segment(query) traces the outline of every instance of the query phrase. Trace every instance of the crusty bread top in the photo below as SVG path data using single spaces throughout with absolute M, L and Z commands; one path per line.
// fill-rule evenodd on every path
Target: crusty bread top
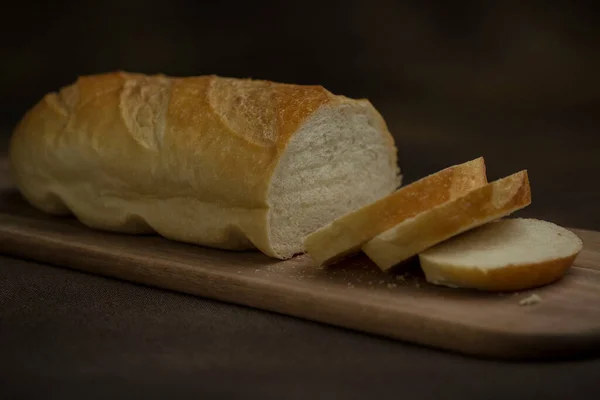
M 152 120 L 164 118 L 167 111 L 164 107 L 168 105 L 168 112 L 172 117 L 171 124 L 202 126 L 207 124 L 205 109 L 209 109 L 215 113 L 232 135 L 236 135 L 253 145 L 280 148 L 284 147 L 289 137 L 311 112 L 328 103 L 346 101 L 357 101 L 334 95 L 321 86 L 285 84 L 261 80 L 226 78 L 214 75 L 182 78 L 121 72 L 82 76 L 73 84 L 65 87 L 57 93 L 48 93 L 43 100 L 57 112 L 65 116 L 75 111 L 80 111 L 78 119 L 89 119 L 94 109 L 84 107 L 97 100 L 100 94 L 111 92 L 120 92 L 120 104 L 121 116 L 132 129 L 139 141 L 148 145 L 155 140 L 144 133 L 144 128 L 152 124 Z M 155 132 L 158 137 L 164 132 Z M 102 104 L 93 104 L 96 108 Z M 170 103 L 170 98 L 177 100 Z
M 115 72 L 102 74 L 82 76 L 73 84 L 63 88 L 57 93 L 46 94 L 46 101 L 64 115 L 77 110 L 83 111 L 78 117 L 84 119 L 88 118 L 90 109 L 84 110 L 85 105 L 95 101 L 102 94 L 119 91 L 121 116 L 132 128 L 143 128 L 151 124 L 153 119 L 165 118 L 164 106 L 169 105 L 169 112 L 173 117 L 172 122 L 186 126 L 190 125 L 201 126 L 207 124 L 203 103 L 220 118 L 232 135 L 237 135 L 253 145 L 283 148 L 287 140 L 306 116 L 325 104 L 345 100 L 344 96 L 336 96 L 321 86 L 285 84 L 261 80 L 227 78 L 214 75 L 191 77 L 168 77 L 164 75 L 145 75 L 136 73 Z M 138 133 L 140 141 L 153 140 Z M 171 98 L 177 101 L 169 103 Z
M 315 264 L 319 266 L 332 263 L 354 252 L 360 251 L 360 247 L 366 242 L 375 236 L 393 227 L 404 220 L 428 209 L 460 196 L 487 183 L 485 163 L 483 157 L 446 168 L 401 188 L 389 195 L 375 202 L 341 217 L 324 227 L 307 236 L 304 241 L 305 248 L 312 257 Z

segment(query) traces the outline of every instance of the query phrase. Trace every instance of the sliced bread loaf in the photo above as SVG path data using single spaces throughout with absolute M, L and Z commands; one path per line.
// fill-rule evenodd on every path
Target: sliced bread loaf
M 383 270 L 387 270 L 396 265 L 441 242 L 461 233 L 494 220 L 501 218 L 530 204 L 531 198 L 528 176 L 526 170 L 517 173 L 475 189 L 460 197 L 432 208 L 404 221 L 367 242 L 361 249 Z
M 169 239 L 216 248 L 233 250 L 258 249 L 271 257 L 286 259 L 303 252 L 303 237 L 338 217 L 393 193 L 401 183 L 395 143 L 381 114 L 366 100 L 355 100 L 333 94 L 320 86 L 303 86 L 248 79 L 237 79 L 214 76 L 176 77 L 119 72 L 79 77 L 76 82 L 44 97 L 24 115 L 11 137 L 10 158 L 14 181 L 22 195 L 36 208 L 52 214 L 73 214 L 88 227 L 125 233 L 157 233 Z
M 360 250 L 361 246 L 376 235 L 421 212 L 458 197 L 487 183 L 484 159 L 480 157 L 474 160 L 447 168 L 410 184 L 379 200 L 341 217 L 307 236 L 304 241 L 304 246 L 316 265 L 324 265 L 332 263 Z
M 428 282 L 447 286 L 499 291 L 522 290 L 551 283 L 561 278 L 574 261 L 582 247 L 582 242 L 575 234 L 568 230 L 549 222 L 533 219 L 502 219 L 477 228 L 432 247 L 419 255 L 420 263 Z

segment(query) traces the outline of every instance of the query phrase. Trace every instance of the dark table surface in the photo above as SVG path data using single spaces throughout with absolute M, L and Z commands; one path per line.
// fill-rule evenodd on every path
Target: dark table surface
M 304 398 L 511 399 L 533 399 L 600 398 L 600 359 L 559 362 L 508 362 L 471 358 L 279 315 L 22 260 L 0 257 L 0 398 L 129 398 L 135 395 L 144 398 Z M 487 159 L 490 180 L 524 168 L 529 169 L 534 203 L 519 215 L 541 217 L 566 226 L 600 230 L 599 192 L 596 176 L 600 172 L 599 141 L 594 129 L 543 118 L 494 123 L 475 117 L 452 124 L 452 118 L 440 116 L 435 123 L 406 114 L 389 119 L 400 149 L 400 162 L 408 182 L 451 164 L 482 155 Z M 6 153 L 6 134 L 0 152 Z

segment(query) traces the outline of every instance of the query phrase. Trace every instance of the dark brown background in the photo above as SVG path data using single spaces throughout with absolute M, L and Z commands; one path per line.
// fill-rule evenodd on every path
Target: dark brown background
M 178 75 L 215 74 L 321 85 L 336 93 L 369 98 L 385 117 L 398 143 L 401 166 L 408 182 L 446 166 L 482 155 L 487 161 L 491 180 L 527 167 L 533 190 L 533 205 L 519 214 L 547 219 L 568 226 L 600 230 L 598 175 L 600 167 L 598 126 L 600 98 L 599 5 L 592 1 L 527 2 L 509 1 L 470 2 L 416 1 L 333 1 L 265 2 L 108 0 L 91 2 L 58 1 L 46 2 L 19 1 L 3 7 L 0 109 L 0 153 L 5 153 L 9 134 L 21 115 L 45 93 L 72 82 L 77 75 L 117 70 Z M 328 395 L 349 398 L 382 395 L 439 399 L 442 393 L 459 398 L 565 398 L 570 395 L 598 397 L 598 364 L 518 365 L 468 359 L 269 314 L 0 257 L 0 391 L 34 397 L 82 395 L 193 393 L 204 398 L 242 395 L 278 398 Z
M 381 110 L 398 142 L 401 164 L 408 182 L 448 165 L 481 155 L 487 158 L 491 179 L 525 168 L 531 172 L 534 203 L 523 215 L 533 215 L 580 227 L 600 229 L 600 213 L 595 210 L 600 195 L 593 182 L 600 169 L 598 126 L 600 97 L 599 5 L 592 1 L 527 2 L 513 1 L 466 2 L 422 1 L 315 1 L 288 2 L 174 1 L 156 3 L 140 0 L 109 0 L 97 2 L 58 1 L 37 4 L 30 1 L 13 2 L 4 14 L 2 77 L 3 81 L 0 104 L 3 141 L 21 115 L 45 93 L 72 82 L 77 75 L 117 70 L 177 75 L 216 74 L 239 77 L 251 77 L 306 84 L 321 84 L 336 93 L 368 98 Z

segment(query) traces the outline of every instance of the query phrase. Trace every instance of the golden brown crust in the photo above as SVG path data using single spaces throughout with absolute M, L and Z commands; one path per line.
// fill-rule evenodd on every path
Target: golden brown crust
M 465 195 L 431 209 L 403 222 L 375 237 L 364 245 L 362 249 L 381 269 L 386 270 L 432 246 L 467 230 L 507 215 L 530 204 L 531 196 L 527 171 L 522 171 L 510 176 L 491 183 L 469 192 Z
M 274 146 L 278 148 L 284 148 L 290 136 L 309 115 L 325 104 L 336 100 L 335 96 L 320 86 L 305 86 L 277 83 L 259 80 L 225 78 L 212 76 L 196 78 L 180 78 L 180 85 L 187 86 L 190 79 L 207 80 L 208 88 L 208 103 L 212 110 L 230 130 L 232 134 L 242 135 L 245 140 L 251 143 L 264 146 Z
M 491 183 L 456 199 L 452 204 L 432 210 L 422 223 L 435 222 L 432 226 L 436 242 L 444 240 L 457 234 L 467 227 L 477 226 L 481 221 L 486 220 L 492 215 L 495 219 L 499 215 L 504 216 L 506 212 L 512 212 L 531 204 L 531 195 L 527 171 L 522 171 L 507 177 Z
M 176 175 L 169 169 L 168 182 L 182 180 L 199 183 L 199 186 L 212 186 L 210 191 L 198 186 L 194 193 L 203 193 L 205 201 L 230 203 L 235 206 L 265 207 L 266 186 L 280 154 L 291 136 L 308 116 L 324 104 L 342 101 L 320 86 L 302 86 L 247 79 L 234 79 L 209 76 L 170 78 L 160 75 L 150 76 L 121 72 L 82 76 L 74 84 L 64 88 L 58 93 L 50 93 L 30 110 L 14 132 L 13 143 L 25 143 L 27 151 L 34 150 L 29 135 L 42 135 L 45 142 L 36 147 L 50 149 L 61 139 L 63 144 L 79 151 L 102 151 L 88 156 L 104 158 L 119 175 L 127 171 L 131 156 L 136 161 L 148 164 L 153 163 L 159 144 L 164 145 L 172 158 L 163 159 L 166 164 L 181 170 Z M 232 185 L 216 185 L 214 180 L 194 181 L 189 175 L 200 169 L 214 169 L 215 180 L 225 180 Z M 144 117 L 154 113 L 147 125 L 157 126 L 156 121 L 163 113 L 166 126 L 159 127 L 158 132 L 144 132 Z M 158 95 L 162 96 L 152 109 L 151 101 Z M 236 157 L 220 149 L 234 149 Z M 165 143 L 158 143 L 156 137 L 162 137 Z M 163 104 L 167 107 L 164 113 L 160 109 Z M 151 176 L 155 186 L 157 176 Z
M 326 265 L 337 261 L 360 249 L 363 244 L 377 235 L 393 227 L 403 221 L 431 208 L 463 195 L 487 183 L 485 163 L 482 157 L 474 160 L 447 168 L 401 188 L 392 194 L 362 208 L 346 215 L 306 237 L 304 244 L 307 251 L 312 257 L 316 265 Z
M 458 268 L 451 265 L 434 264 L 425 259 L 421 258 L 420 263 L 428 282 L 441 285 L 490 291 L 512 291 L 529 289 L 548 284 L 559 280 L 572 265 L 578 254 L 576 254 L 572 256 L 536 263 L 509 266 L 500 268 L 487 269 L 481 268 Z

